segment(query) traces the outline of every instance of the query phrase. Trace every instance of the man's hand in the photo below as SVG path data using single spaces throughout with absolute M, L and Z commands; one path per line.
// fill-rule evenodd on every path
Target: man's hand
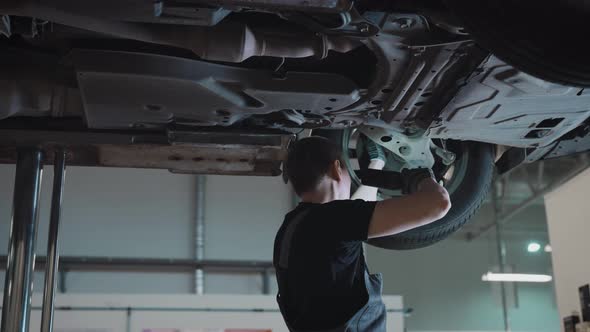
M 410 194 L 416 192 L 419 188 L 421 184 L 424 180 L 429 179 L 435 180 L 434 174 L 431 169 L 427 168 L 418 168 L 414 169 L 403 169 L 401 173 L 402 179 L 402 194 Z

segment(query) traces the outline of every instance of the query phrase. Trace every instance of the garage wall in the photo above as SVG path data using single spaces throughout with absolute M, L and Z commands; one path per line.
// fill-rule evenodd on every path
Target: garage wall
M 389 294 L 403 294 L 406 307 L 415 309 L 406 320 L 407 331 L 503 331 L 503 319 L 500 286 L 495 283 L 483 282 L 480 277 L 488 271 L 497 269 L 498 263 L 495 233 L 491 231 L 481 237 L 469 242 L 455 238 L 446 240 L 428 248 L 409 251 L 390 251 L 367 246 L 367 257 L 372 270 L 382 272 L 384 276 L 384 293 Z M 559 331 L 559 321 L 552 283 L 509 285 L 509 318 L 512 331 L 551 332 Z M 547 242 L 547 233 L 540 231 L 520 229 L 519 225 L 530 224 L 529 219 L 545 220 L 543 205 L 534 205 L 507 222 L 502 235 L 505 244 L 506 262 L 513 271 L 523 273 L 545 273 L 552 274 L 550 255 L 544 252 L 532 254 L 526 251 L 527 245 L 530 241 L 537 241 L 543 244 Z M 489 206 L 484 206 L 473 223 L 491 222 L 488 212 Z
M 281 177 L 243 177 L 207 176 L 206 208 L 205 212 L 206 226 L 206 240 L 205 257 L 209 259 L 227 259 L 271 261 L 275 234 L 283 220 L 284 215 L 293 207 L 293 197 L 291 191 L 283 182 Z M 206 287 L 208 292 L 217 293 L 260 293 L 262 288 L 262 279 L 257 273 L 246 278 L 242 275 L 234 274 L 216 274 L 208 273 L 206 277 Z M 276 284 L 272 278 L 271 291 L 275 292 Z
M 128 170 L 71 167 L 67 169 L 60 239 L 62 255 L 91 256 L 108 256 L 186 258 L 191 257 L 191 233 L 187 232 L 192 222 L 192 212 L 189 208 L 193 194 L 192 177 L 183 175 L 175 176 L 166 172 L 150 170 Z M 185 292 L 192 282 L 189 276 L 179 274 L 175 275 L 90 273 L 73 272 L 67 275 L 67 286 L 69 291 L 96 291 L 106 287 L 110 291 L 144 291 L 148 285 L 155 292 Z M 0 235 L 0 253 L 6 255 L 15 166 L 1 165 L 0 178 L 3 185 L 0 189 Z M 47 235 L 52 176 L 52 167 L 44 167 L 37 244 L 37 253 L 44 255 L 46 251 Z M 174 282 L 161 282 L 171 277 Z M 38 274 L 35 280 L 42 280 L 42 275 Z
M 589 239 L 590 231 L 590 206 L 588 202 L 588 188 L 590 188 L 590 169 L 582 173 L 545 197 L 545 202 L 548 219 L 549 233 L 553 249 L 553 263 L 555 267 L 555 275 L 557 299 L 561 318 L 570 315 L 574 311 L 580 312 L 580 301 L 578 295 L 578 287 L 590 283 L 590 266 L 587 262 L 587 255 L 590 250 L 590 243 Z
M 109 256 L 171 258 L 193 258 L 194 204 L 195 177 L 191 175 L 180 175 L 158 170 L 69 167 L 67 171 L 60 239 L 62 255 L 83 256 Z M 286 211 L 292 206 L 292 195 L 279 177 L 233 177 L 207 176 L 205 209 L 206 231 L 205 258 L 213 259 L 271 260 L 274 235 Z M 193 277 L 187 274 L 153 273 L 122 273 L 72 272 L 67 274 L 67 288 L 69 292 L 121 292 L 184 293 L 193 291 Z M 255 274 L 248 277 L 229 274 L 210 274 L 206 276 L 206 291 L 213 293 L 260 293 L 262 285 L 261 277 Z M 15 167 L 11 165 L 0 165 L 0 254 L 6 255 Z M 52 176 L 52 166 L 44 168 L 37 248 L 37 254 L 45 255 Z M 40 273 L 35 280 L 43 280 Z M 0 278 L 3 285 L 3 272 Z
M 406 320 L 407 331 L 503 331 L 503 320 L 500 290 L 497 284 L 483 282 L 480 277 L 486 272 L 496 266 L 495 258 L 490 255 L 495 250 L 491 241 L 482 239 L 469 243 L 456 240 L 448 240 L 431 247 L 414 251 L 398 252 L 369 248 L 367 257 L 373 270 L 384 273 L 384 293 L 389 294 L 403 294 L 406 307 L 415 309 Z M 555 332 L 559 330 L 559 322 L 551 284 L 519 284 L 516 288 L 516 294 L 512 293 L 509 300 L 511 304 L 509 315 L 513 331 Z M 533 272 L 537 269 L 516 269 L 522 272 Z M 545 267 L 538 261 L 539 270 Z M 524 240 L 521 249 L 526 247 Z

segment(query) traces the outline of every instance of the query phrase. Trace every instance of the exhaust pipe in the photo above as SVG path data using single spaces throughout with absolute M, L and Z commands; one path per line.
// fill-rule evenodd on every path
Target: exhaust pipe
M 226 21 L 212 27 L 163 25 L 159 26 L 142 24 L 111 21 L 75 14 L 62 9 L 51 6 L 50 2 L 29 0 L 0 4 L 0 14 L 32 17 L 60 24 L 116 37 L 189 49 L 201 58 L 207 60 L 239 63 L 253 56 L 263 56 L 293 58 L 313 57 L 324 58 L 330 50 L 344 53 L 352 50 L 362 45 L 360 41 L 344 37 L 323 35 L 310 32 L 298 33 L 282 31 L 275 31 L 271 32 L 254 30 L 245 24 Z

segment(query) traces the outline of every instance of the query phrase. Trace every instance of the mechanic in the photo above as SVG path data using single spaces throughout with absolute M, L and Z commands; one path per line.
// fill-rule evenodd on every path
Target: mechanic
M 277 299 L 284 319 L 290 331 L 385 331 L 385 307 L 381 299 L 382 283 L 380 274 L 370 275 L 366 266 L 362 243 L 368 239 L 389 236 L 431 223 L 445 216 L 451 206 L 448 192 L 437 183 L 429 169 L 402 170 L 403 188 L 407 195 L 377 202 L 377 188 L 362 186 L 351 196 L 351 178 L 341 158 L 341 149 L 334 143 L 323 137 L 313 136 L 297 141 L 290 150 L 285 166 L 287 176 L 297 194 L 301 199 L 301 203 L 287 215 L 275 239 L 273 264 L 276 270 L 279 292 Z M 382 170 L 385 164 L 385 152 L 375 143 L 368 139 L 367 148 L 371 160 L 368 168 Z

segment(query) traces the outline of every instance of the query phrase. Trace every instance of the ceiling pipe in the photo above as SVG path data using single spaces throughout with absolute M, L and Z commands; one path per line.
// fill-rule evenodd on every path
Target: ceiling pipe
M 229 260 L 205 260 L 199 261 L 192 259 L 145 258 L 131 257 L 117 257 L 59 256 L 59 271 L 81 271 L 124 272 L 169 273 L 181 273 L 192 272 L 196 269 L 200 268 L 208 271 L 223 272 L 248 273 L 261 273 L 269 269 L 274 269 L 272 261 L 251 261 Z M 47 263 L 47 257 L 41 256 L 36 256 L 34 269 L 40 271 L 44 269 Z M 8 256 L 0 256 L 0 270 L 6 269 L 8 261 Z

